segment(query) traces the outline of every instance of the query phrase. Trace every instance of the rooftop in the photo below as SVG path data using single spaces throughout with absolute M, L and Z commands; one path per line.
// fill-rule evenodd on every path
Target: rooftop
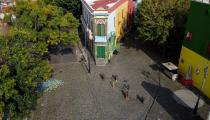
M 96 10 L 109 10 L 110 9 L 119 2 L 124 0 L 84 0 L 89 6 L 91 9 Z

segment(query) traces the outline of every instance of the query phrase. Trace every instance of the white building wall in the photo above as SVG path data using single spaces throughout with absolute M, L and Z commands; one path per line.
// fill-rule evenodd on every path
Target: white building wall
M 108 38 L 110 37 L 112 32 L 115 32 L 115 19 L 116 13 L 114 10 L 113 12 L 109 14 L 108 21 L 108 30 L 107 34 Z

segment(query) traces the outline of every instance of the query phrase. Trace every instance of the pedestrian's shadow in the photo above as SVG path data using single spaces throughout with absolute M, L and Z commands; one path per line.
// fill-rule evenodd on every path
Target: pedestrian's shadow
M 174 100 L 172 96 L 173 96 L 173 92 L 169 89 L 164 87 L 160 87 L 157 85 L 152 84 L 144 81 L 142 84 L 143 88 L 155 99 L 157 95 L 157 97 L 156 102 L 165 109 L 170 116 L 175 120 L 201 120 L 203 119 L 199 116 L 196 116 L 196 118 L 192 118 L 191 111 L 193 111 L 189 108 L 183 106 L 179 104 Z M 153 113 L 149 113 L 148 117 L 149 116 L 156 115 Z M 157 112 L 159 112 L 158 110 Z

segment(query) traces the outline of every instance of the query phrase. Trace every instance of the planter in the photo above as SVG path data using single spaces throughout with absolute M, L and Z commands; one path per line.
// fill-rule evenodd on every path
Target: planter
M 192 86 L 193 82 L 193 80 L 186 80 L 181 74 L 180 77 L 180 81 L 182 85 L 187 86 Z

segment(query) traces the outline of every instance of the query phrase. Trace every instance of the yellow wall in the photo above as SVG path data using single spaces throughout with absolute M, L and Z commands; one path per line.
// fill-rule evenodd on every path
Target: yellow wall
M 196 53 L 189 49 L 183 46 L 182 45 L 182 50 L 179 62 L 179 72 L 180 74 L 185 76 L 186 72 L 187 72 L 190 65 L 192 65 L 192 75 L 193 85 L 199 89 L 200 89 L 202 82 L 202 81 L 204 77 L 204 69 L 207 64 L 208 64 L 209 68 L 208 76 L 205 83 L 203 90 L 202 90 L 206 96 L 207 95 L 210 99 L 210 61 Z M 196 75 L 196 69 L 199 68 L 200 68 L 200 74 L 198 75 Z
M 128 14 L 127 16 L 128 12 L 128 1 L 126 1 L 126 2 L 119 6 L 116 10 L 115 25 L 116 32 L 116 36 L 117 40 L 120 40 L 124 33 L 123 26 L 126 26 L 127 20 Z

